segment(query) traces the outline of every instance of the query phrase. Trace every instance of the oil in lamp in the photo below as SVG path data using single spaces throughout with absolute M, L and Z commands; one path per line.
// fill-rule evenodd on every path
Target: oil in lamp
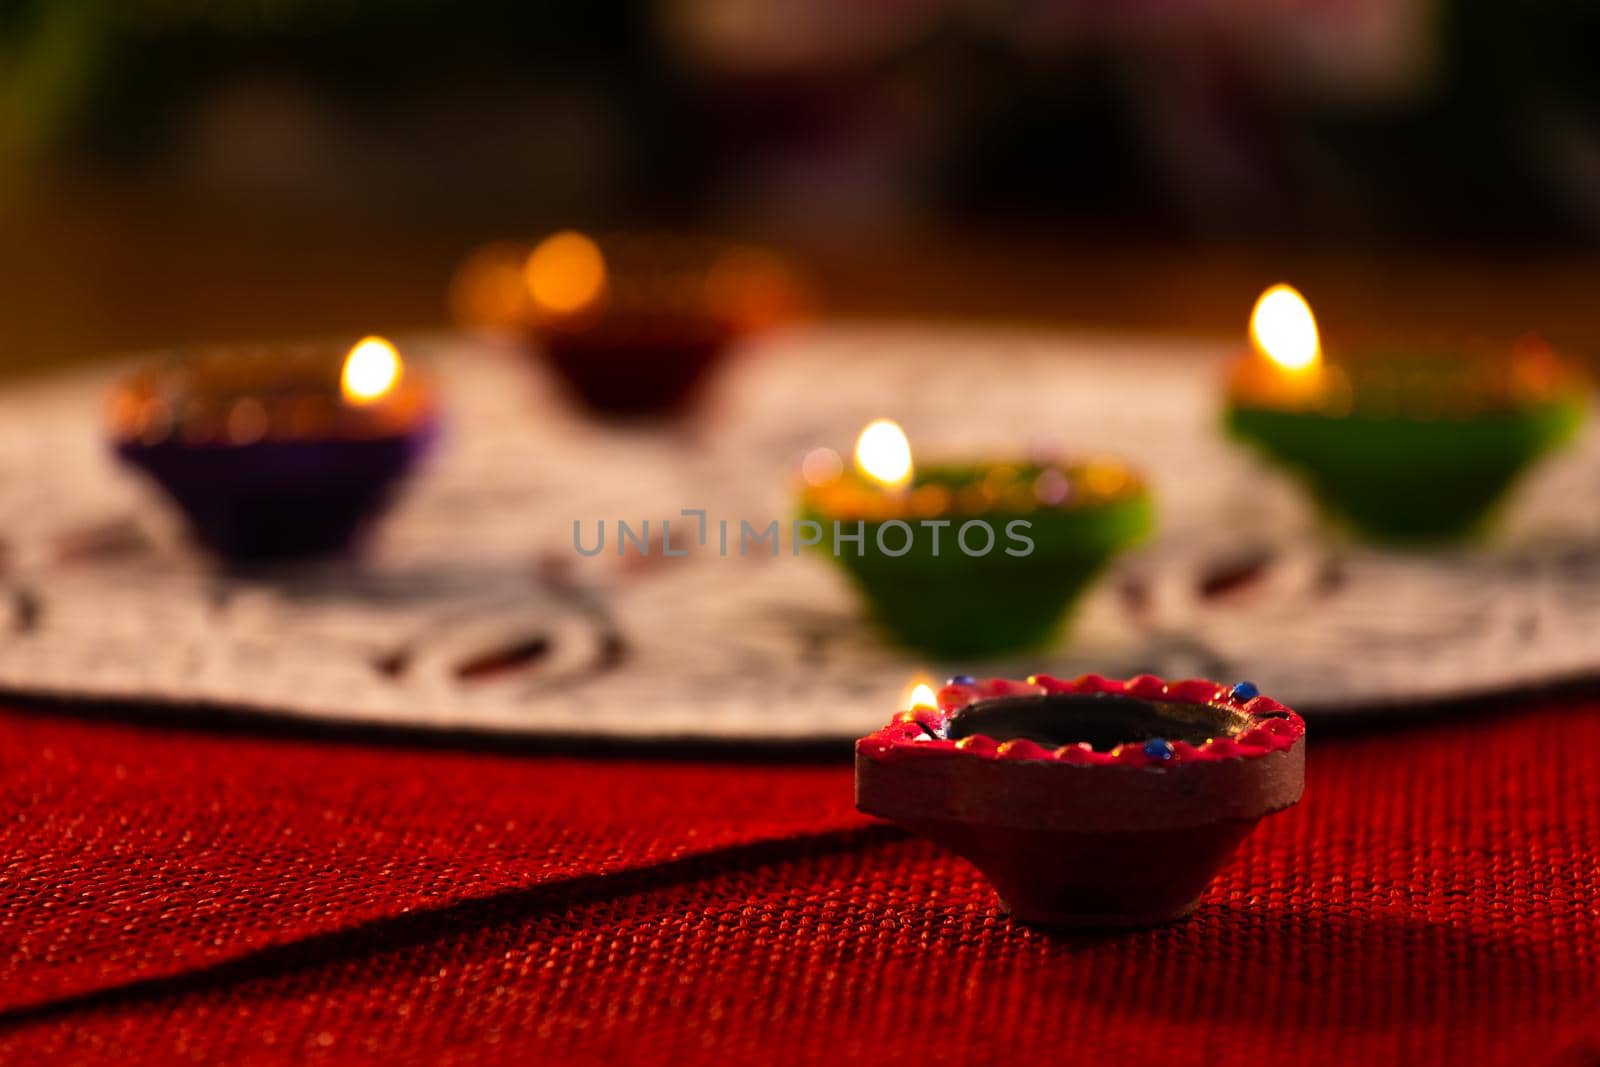
M 348 348 L 323 345 L 239 347 L 171 354 L 139 366 L 114 388 L 109 409 L 110 435 L 117 455 L 152 478 L 184 513 L 196 538 L 226 561 L 248 562 L 328 555 L 350 548 L 366 525 L 380 513 L 436 435 L 437 420 L 433 389 L 421 374 L 405 366 L 395 346 L 380 337 L 366 337 Z
M 829 449 L 816 450 L 803 460 L 799 513 L 818 535 L 814 548 L 829 555 L 852 580 L 887 633 L 905 645 L 938 657 L 973 657 L 1002 654 L 1041 646 L 1057 635 L 1070 608 L 1111 559 L 1146 535 L 1153 523 L 1150 495 L 1141 479 L 1126 465 L 1108 458 L 1056 462 L 1023 460 L 914 466 L 907 437 L 893 421 L 879 419 L 863 429 L 849 470 Z
M 1235 363 L 1229 386 L 1225 421 L 1230 432 L 1303 480 L 1326 513 L 1369 539 L 1388 541 L 1439 541 L 1459 538 L 1481 530 L 1516 480 L 1531 464 L 1573 437 L 1586 418 L 1587 387 L 1579 370 L 1536 339 L 1526 339 L 1505 352 L 1458 345 L 1380 343 L 1325 351 L 1311 309 L 1294 289 L 1282 284 L 1263 292 L 1250 319 L 1252 350 Z
M 1123 681 L 1090 674 L 1069 681 L 1041 675 L 1020 680 L 955 677 L 939 693 L 918 692 L 907 710 L 856 744 L 856 802 L 861 811 L 887 818 L 964 856 L 987 876 L 1005 908 L 1020 921 L 1054 927 L 1137 927 L 1177 920 L 1192 911 L 1215 873 L 1261 818 L 1297 803 L 1304 785 L 1305 724 L 1296 714 L 1245 682 L 1230 687 L 1203 680 L 1170 682 L 1145 674 Z

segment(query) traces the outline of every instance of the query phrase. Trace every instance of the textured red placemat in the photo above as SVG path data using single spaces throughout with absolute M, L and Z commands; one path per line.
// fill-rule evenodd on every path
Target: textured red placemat
M 779 774 L 751 774 L 732 764 L 515 758 L 285 741 L 9 716 L 0 719 L 0 791 L 11 818 L 0 831 L 6 897 L 0 904 L 0 1008 L 15 1008 L 214 964 L 300 939 L 512 890 L 615 873 L 743 845 L 864 825 L 836 768 L 790 768 Z
M 1017 927 L 998 916 L 987 890 L 966 865 L 852 814 L 848 768 L 505 757 L 149 730 L 14 715 L 0 719 L 8 818 L 0 832 L 6 898 L 0 904 L 0 1062 L 232 1060 L 413 1063 L 1079 1061 L 1095 1050 L 1129 1063 L 1596 1063 L 1600 1051 L 1600 715 L 1593 705 L 1550 706 L 1364 736 L 1312 738 L 1306 801 L 1261 826 L 1188 923 L 1130 935 L 1062 938 Z

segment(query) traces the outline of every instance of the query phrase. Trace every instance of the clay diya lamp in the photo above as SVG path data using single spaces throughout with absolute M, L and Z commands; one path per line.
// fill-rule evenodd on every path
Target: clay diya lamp
M 882 419 L 863 430 L 849 471 L 831 450 L 815 450 L 803 463 L 799 514 L 815 536 L 814 547 L 842 567 L 888 634 L 908 647 L 942 658 L 974 658 L 1040 648 L 1058 637 L 1074 603 L 1115 556 L 1147 535 L 1153 524 L 1152 502 L 1144 483 L 1131 469 L 1112 459 L 1053 462 L 1024 461 L 913 466 L 906 437 L 896 424 Z
M 787 273 L 774 258 L 758 251 L 704 240 L 653 235 L 614 235 L 594 237 L 567 230 L 544 239 L 528 253 L 521 273 L 525 289 L 519 313 L 541 356 L 577 398 L 592 411 L 614 415 L 679 413 L 690 406 L 737 339 L 794 313 L 796 294 Z
M 217 349 L 170 355 L 138 367 L 115 388 L 110 403 L 110 434 L 117 455 L 152 478 L 184 513 L 196 538 L 224 559 L 240 563 L 327 555 L 350 549 L 363 529 L 381 512 L 434 437 L 437 423 L 433 391 L 422 375 L 404 366 L 396 349 L 382 338 L 368 337 L 350 348 L 308 345 Z
M 1308 487 L 1324 513 L 1364 537 L 1384 541 L 1438 541 L 1458 539 L 1482 530 L 1523 471 L 1573 437 L 1586 419 L 1588 388 L 1579 369 L 1533 339 L 1502 352 L 1420 345 L 1374 344 L 1324 352 L 1309 307 L 1291 287 L 1278 285 L 1262 295 L 1251 318 L 1252 352 L 1236 362 L 1230 383 L 1225 421 L 1230 432 L 1297 476 Z
M 984 873 L 1011 914 L 1024 922 L 1057 927 L 1137 927 L 1169 922 L 1191 913 L 1214 874 L 1261 818 L 1295 804 L 1303 790 L 1305 725 L 1296 714 L 1244 682 L 1230 688 L 1206 681 L 1167 682 L 1145 674 L 1123 682 L 1089 674 L 1070 682 L 1040 675 L 1021 681 L 954 678 L 937 696 L 937 704 L 907 711 L 856 745 L 856 806 L 936 841 L 972 862 Z

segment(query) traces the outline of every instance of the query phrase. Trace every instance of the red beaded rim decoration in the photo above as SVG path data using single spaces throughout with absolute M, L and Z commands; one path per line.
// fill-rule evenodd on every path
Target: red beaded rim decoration
M 1123 681 L 1089 673 L 1069 681 L 1039 674 L 1024 680 L 954 678 L 937 693 L 937 707 L 917 707 L 897 715 L 888 725 L 858 741 L 857 753 L 875 760 L 915 759 L 933 755 L 956 755 L 985 760 L 1051 762 L 1078 767 L 1119 766 L 1167 768 L 1176 765 L 1256 758 L 1291 748 L 1306 735 L 1304 721 L 1282 703 L 1260 694 L 1249 682 L 1229 687 L 1198 679 L 1169 682 L 1148 673 Z M 1198 745 L 1180 740 L 1160 743 L 1158 754 L 1150 751 L 1151 742 L 1129 742 L 1101 752 L 1082 742 L 1052 749 L 1028 739 L 998 740 L 978 733 L 954 741 L 947 736 L 951 717 L 968 706 L 985 700 L 1052 695 L 1109 695 L 1210 707 L 1248 715 L 1252 724 L 1234 737 L 1216 737 Z

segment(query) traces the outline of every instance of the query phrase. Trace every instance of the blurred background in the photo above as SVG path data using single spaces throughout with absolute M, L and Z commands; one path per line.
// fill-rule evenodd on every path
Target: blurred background
M 762 240 L 794 259 L 832 315 L 919 315 L 1240 336 L 1254 295 L 1273 280 L 1295 280 L 1328 321 L 1511 337 L 1534 328 L 1573 350 L 1600 350 L 1600 63 L 1600 7 L 1582 0 L 1020 0 L 670 0 L 533 4 L 498 0 L 4 0 L 0 15 L 0 370 L 24 371 L 107 351 L 177 343 L 430 328 L 448 323 L 447 286 L 454 267 L 481 242 L 568 227 L 659 227 Z

